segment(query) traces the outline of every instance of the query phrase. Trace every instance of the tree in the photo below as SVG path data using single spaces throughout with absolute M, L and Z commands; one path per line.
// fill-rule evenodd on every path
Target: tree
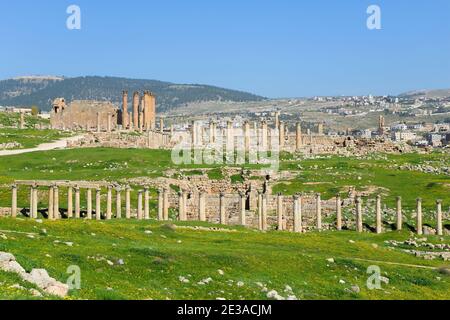
M 39 108 L 36 106 L 32 106 L 31 109 L 31 114 L 34 116 L 38 115 L 40 112 Z

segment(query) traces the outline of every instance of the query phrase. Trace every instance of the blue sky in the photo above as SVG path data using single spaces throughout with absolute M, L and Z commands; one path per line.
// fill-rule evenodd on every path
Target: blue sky
M 450 0 L 417 1 L 409 0 L 366 1 L 362 0 L 238 0 L 130 0 L 126 1 L 86 0 L 15 0 L 0 2 L 0 79 L 23 75 L 36 74 L 73 76 L 88 75 L 105 75 L 164 80 L 183 83 L 203 83 L 248 91 L 270 97 L 288 97 L 321 95 L 396 94 L 414 89 L 431 88 L 450 88 Z M 382 30 L 367 30 L 366 25 L 366 8 L 372 4 L 380 5 L 382 12 Z M 81 7 L 81 30 L 66 29 L 67 8 L 71 3 Z

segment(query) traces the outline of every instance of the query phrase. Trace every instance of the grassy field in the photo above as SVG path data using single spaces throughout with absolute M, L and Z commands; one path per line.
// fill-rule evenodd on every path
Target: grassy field
M 61 139 L 68 136 L 69 138 L 70 134 L 55 130 L 48 130 L 26 129 L 0 128 L 0 144 L 15 142 L 21 145 L 20 147 L 12 148 L 10 149 L 21 149 L 32 148 L 38 146 L 39 144 L 46 143 Z
M 388 247 L 384 240 L 408 240 L 409 232 L 390 232 L 382 235 L 366 234 L 359 235 L 352 231 L 297 234 L 282 232 L 263 233 L 237 227 L 231 232 L 191 230 L 153 221 L 129 221 L 119 220 L 106 222 L 88 221 L 63 221 L 38 223 L 30 220 L 2 218 L 0 224 L 0 250 L 14 254 L 21 265 L 28 271 L 34 268 L 45 268 L 51 276 L 62 282 L 68 278 L 67 268 L 73 264 L 81 268 L 81 289 L 70 291 L 69 299 L 267 299 L 267 292 L 260 287 L 260 283 L 269 290 L 275 290 L 282 296 L 287 297 L 286 284 L 292 288 L 292 294 L 301 299 L 450 299 L 450 277 L 436 269 L 446 265 L 442 260 L 427 261 Z M 28 291 L 10 288 L 13 284 L 19 284 L 26 288 L 33 288 L 30 284 L 21 282 L 15 274 L 0 272 L 0 299 L 27 299 L 32 297 Z M 372 265 L 379 266 L 383 276 L 389 279 L 389 284 L 382 283 L 381 290 L 369 290 L 366 285 L 368 277 L 367 268 Z M 429 236 L 428 242 L 441 242 L 437 237 Z M 193 226 L 195 223 L 175 223 L 179 226 Z M 359 293 L 351 291 L 352 285 L 361 288 Z M 204 285 L 199 282 L 210 277 L 210 282 Z M 73 242 L 73 246 L 68 246 L 63 242 Z M 328 262 L 331 257 L 336 262 Z M 182 282 L 183 277 L 189 281 Z M 418 268 L 424 266 L 432 268 Z

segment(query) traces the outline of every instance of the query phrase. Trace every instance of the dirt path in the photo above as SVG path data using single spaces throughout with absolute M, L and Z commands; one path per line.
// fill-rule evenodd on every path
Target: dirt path
M 63 149 L 67 147 L 67 143 L 69 142 L 78 140 L 84 136 L 79 135 L 81 136 L 77 136 L 66 138 L 61 139 L 53 142 L 41 144 L 34 148 L 23 149 L 13 150 L 1 150 L 0 152 L 0 156 L 7 156 L 27 153 L 41 151 L 45 151 L 57 149 Z

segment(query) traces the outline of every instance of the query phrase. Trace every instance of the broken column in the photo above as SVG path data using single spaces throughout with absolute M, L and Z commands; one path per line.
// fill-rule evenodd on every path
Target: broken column
M 316 195 L 316 220 L 317 224 L 316 225 L 318 231 L 322 230 L 322 214 L 321 199 L 321 195 L 322 194 L 318 193 Z
M 149 200 L 150 202 L 149 188 L 147 187 L 145 187 L 144 192 L 144 218 L 145 220 L 149 220 L 150 218 L 150 211 L 149 213 L 150 208 L 149 207 L 150 205 Z
M 219 202 L 220 220 L 220 224 L 226 224 L 226 217 L 225 200 L 225 194 L 221 192 L 219 196 Z
M 112 130 L 112 117 L 111 113 L 108 113 L 107 116 L 107 131 L 109 134 Z
M 263 230 L 263 199 L 262 192 L 260 191 L 258 191 L 258 227 L 259 230 Z
M 421 198 L 417 198 L 416 203 L 416 215 L 417 213 L 416 220 L 416 230 L 418 235 L 422 235 L 423 233 L 422 213 L 422 200 Z
M 133 128 L 134 130 L 138 130 L 139 128 L 139 92 L 134 92 L 133 95 L 133 107 L 132 105 L 133 111 Z
M 239 194 L 240 198 L 240 217 L 239 221 L 242 226 L 245 226 L 246 224 L 246 196 L 244 192 L 240 192 Z
M 163 219 L 163 206 L 164 208 L 163 199 L 163 192 L 160 188 L 158 191 L 158 221 L 162 221 Z
M 96 220 L 101 220 L 101 190 L 102 189 L 98 188 L 96 190 L 96 206 L 95 208 Z
M 29 217 L 31 218 L 33 217 L 34 205 L 34 188 L 32 185 L 30 188 L 29 205 Z
M 396 224 L 397 230 L 402 230 L 402 199 L 399 195 L 397 198 L 396 204 L 397 214 L 397 222 Z
M 206 196 L 204 192 L 200 192 L 199 195 L 199 220 L 202 221 L 206 221 Z
M 101 113 L 97 112 L 97 132 L 101 132 L 101 125 L 100 114 Z
M 111 220 L 112 216 L 112 188 L 113 187 L 109 186 L 107 188 L 107 205 L 106 220 Z
M 262 197 L 262 230 L 265 231 L 268 229 L 267 220 L 267 214 L 268 198 L 268 194 L 266 193 L 264 193 Z
M 183 195 L 183 191 L 180 191 L 178 194 L 179 213 L 179 219 L 180 221 L 184 221 L 186 220 L 185 216 L 184 207 L 185 209 L 183 201 L 184 199 Z
M 244 136 L 244 147 L 245 153 L 249 152 L 250 148 L 250 125 L 248 121 L 245 121 L 244 124 L 243 132 Z
M 33 188 L 33 207 L 32 218 L 37 219 L 38 215 L 38 190 L 36 185 L 34 185 Z
M 437 223 L 436 232 L 438 236 L 442 236 L 443 234 L 443 225 L 442 206 L 442 200 L 437 200 L 436 203 L 436 217 Z
M 264 119 L 261 123 L 261 135 L 262 133 L 261 142 L 261 146 L 260 150 L 265 151 L 269 150 L 268 149 L 268 126 L 266 121 Z
M 68 218 L 73 218 L 73 190 L 71 186 L 69 186 L 68 189 L 67 194 L 68 192 L 67 202 L 67 206 L 68 210 L 67 214 Z
M 163 219 L 166 221 L 170 220 L 169 219 L 169 209 L 170 205 L 169 200 L 169 191 L 168 189 L 164 189 L 163 198 Z
M 341 205 L 342 203 L 340 194 L 337 194 L 336 197 L 336 227 L 338 231 L 342 230 L 342 210 Z
M 363 232 L 363 228 L 362 209 L 362 201 L 361 196 L 357 196 L 355 202 L 356 200 L 356 229 L 359 233 Z
M 121 189 L 122 188 L 118 187 L 116 189 L 116 217 L 117 219 L 121 219 L 122 215 L 122 208 L 121 193 Z
M 302 203 L 302 198 L 298 195 L 294 195 L 293 197 L 294 201 L 293 214 L 293 224 L 294 232 L 299 233 L 303 232 L 302 223 L 302 206 L 301 201 Z
M 164 119 L 162 118 L 158 119 L 160 120 L 160 126 L 159 124 L 160 129 L 160 133 L 164 133 Z
M 126 194 L 125 198 L 126 204 L 126 219 L 130 219 L 131 217 L 131 190 L 130 186 L 126 186 Z
M 12 218 L 16 218 L 17 214 L 17 185 L 13 184 L 11 188 L 12 188 L 12 194 L 11 211 L 11 216 Z
M 143 216 L 143 192 L 144 191 L 140 190 L 138 192 L 138 197 L 137 214 L 137 218 L 138 220 L 142 220 Z
M 25 128 L 25 124 L 24 113 L 22 112 L 20 112 L 20 122 L 19 127 L 20 129 L 24 129 Z
M 87 191 L 87 198 L 86 196 L 87 202 L 87 219 L 90 220 L 92 219 L 92 192 L 91 188 L 88 188 Z
M 122 123 L 123 129 L 127 129 L 129 125 L 129 121 L 128 106 L 128 91 L 123 91 L 122 112 Z
M 55 184 L 53 191 L 54 189 L 54 194 L 53 201 L 54 207 L 53 211 L 54 219 L 60 219 L 59 204 L 59 187 L 56 185 Z
M 285 126 L 284 122 L 280 122 L 279 125 L 279 146 L 281 152 L 283 148 L 285 143 Z
M 51 186 L 50 188 L 49 186 L 48 204 L 48 219 L 50 220 L 54 220 L 54 212 L 53 214 L 54 207 L 54 203 L 53 199 L 54 195 L 53 186 Z
M 281 193 L 279 193 L 277 197 L 277 212 L 278 230 L 282 231 L 283 229 L 283 197 Z
M 377 195 L 376 200 L 376 232 L 377 234 L 381 234 L 382 232 L 382 220 L 381 199 L 381 195 Z

